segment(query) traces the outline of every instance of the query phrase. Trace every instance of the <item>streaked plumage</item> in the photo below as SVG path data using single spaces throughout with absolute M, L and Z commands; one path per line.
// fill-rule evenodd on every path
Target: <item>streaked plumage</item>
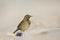
M 17 28 L 13 33 L 17 32 L 19 30 L 23 32 L 29 28 L 30 24 L 30 20 L 29 20 L 31 16 L 29 15 L 25 15 L 24 19 L 21 21 L 21 24 L 20 22 Z

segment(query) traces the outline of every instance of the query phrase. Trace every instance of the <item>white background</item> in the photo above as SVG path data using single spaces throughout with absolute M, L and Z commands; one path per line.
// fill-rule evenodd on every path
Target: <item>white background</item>
M 21 39 L 22 40 L 60 40 L 60 0 L 0 0 L 0 40 L 13 40 L 15 39 L 13 38 L 15 37 L 13 37 L 6 35 L 7 31 L 8 33 L 11 32 L 12 33 L 16 28 L 19 23 L 23 18 L 26 14 L 29 14 L 33 16 L 31 19 L 32 25 L 31 23 L 31 27 L 34 27 L 30 30 L 27 30 L 24 35 L 24 37 L 16 37 L 16 39 L 14 40 L 19 40 Z

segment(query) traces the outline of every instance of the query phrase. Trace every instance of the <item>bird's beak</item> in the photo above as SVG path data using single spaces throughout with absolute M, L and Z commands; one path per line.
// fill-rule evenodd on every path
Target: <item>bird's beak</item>
M 31 15 L 30 17 L 32 17 Z

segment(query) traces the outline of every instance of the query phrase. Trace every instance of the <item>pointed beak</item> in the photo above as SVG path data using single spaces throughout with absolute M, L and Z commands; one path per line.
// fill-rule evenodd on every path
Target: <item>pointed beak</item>
M 30 17 L 32 17 L 31 15 Z

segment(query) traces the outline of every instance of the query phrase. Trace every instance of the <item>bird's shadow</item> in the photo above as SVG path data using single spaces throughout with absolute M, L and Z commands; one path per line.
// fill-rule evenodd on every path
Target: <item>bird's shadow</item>
M 19 32 L 15 35 L 21 37 L 22 35 L 23 34 Z

